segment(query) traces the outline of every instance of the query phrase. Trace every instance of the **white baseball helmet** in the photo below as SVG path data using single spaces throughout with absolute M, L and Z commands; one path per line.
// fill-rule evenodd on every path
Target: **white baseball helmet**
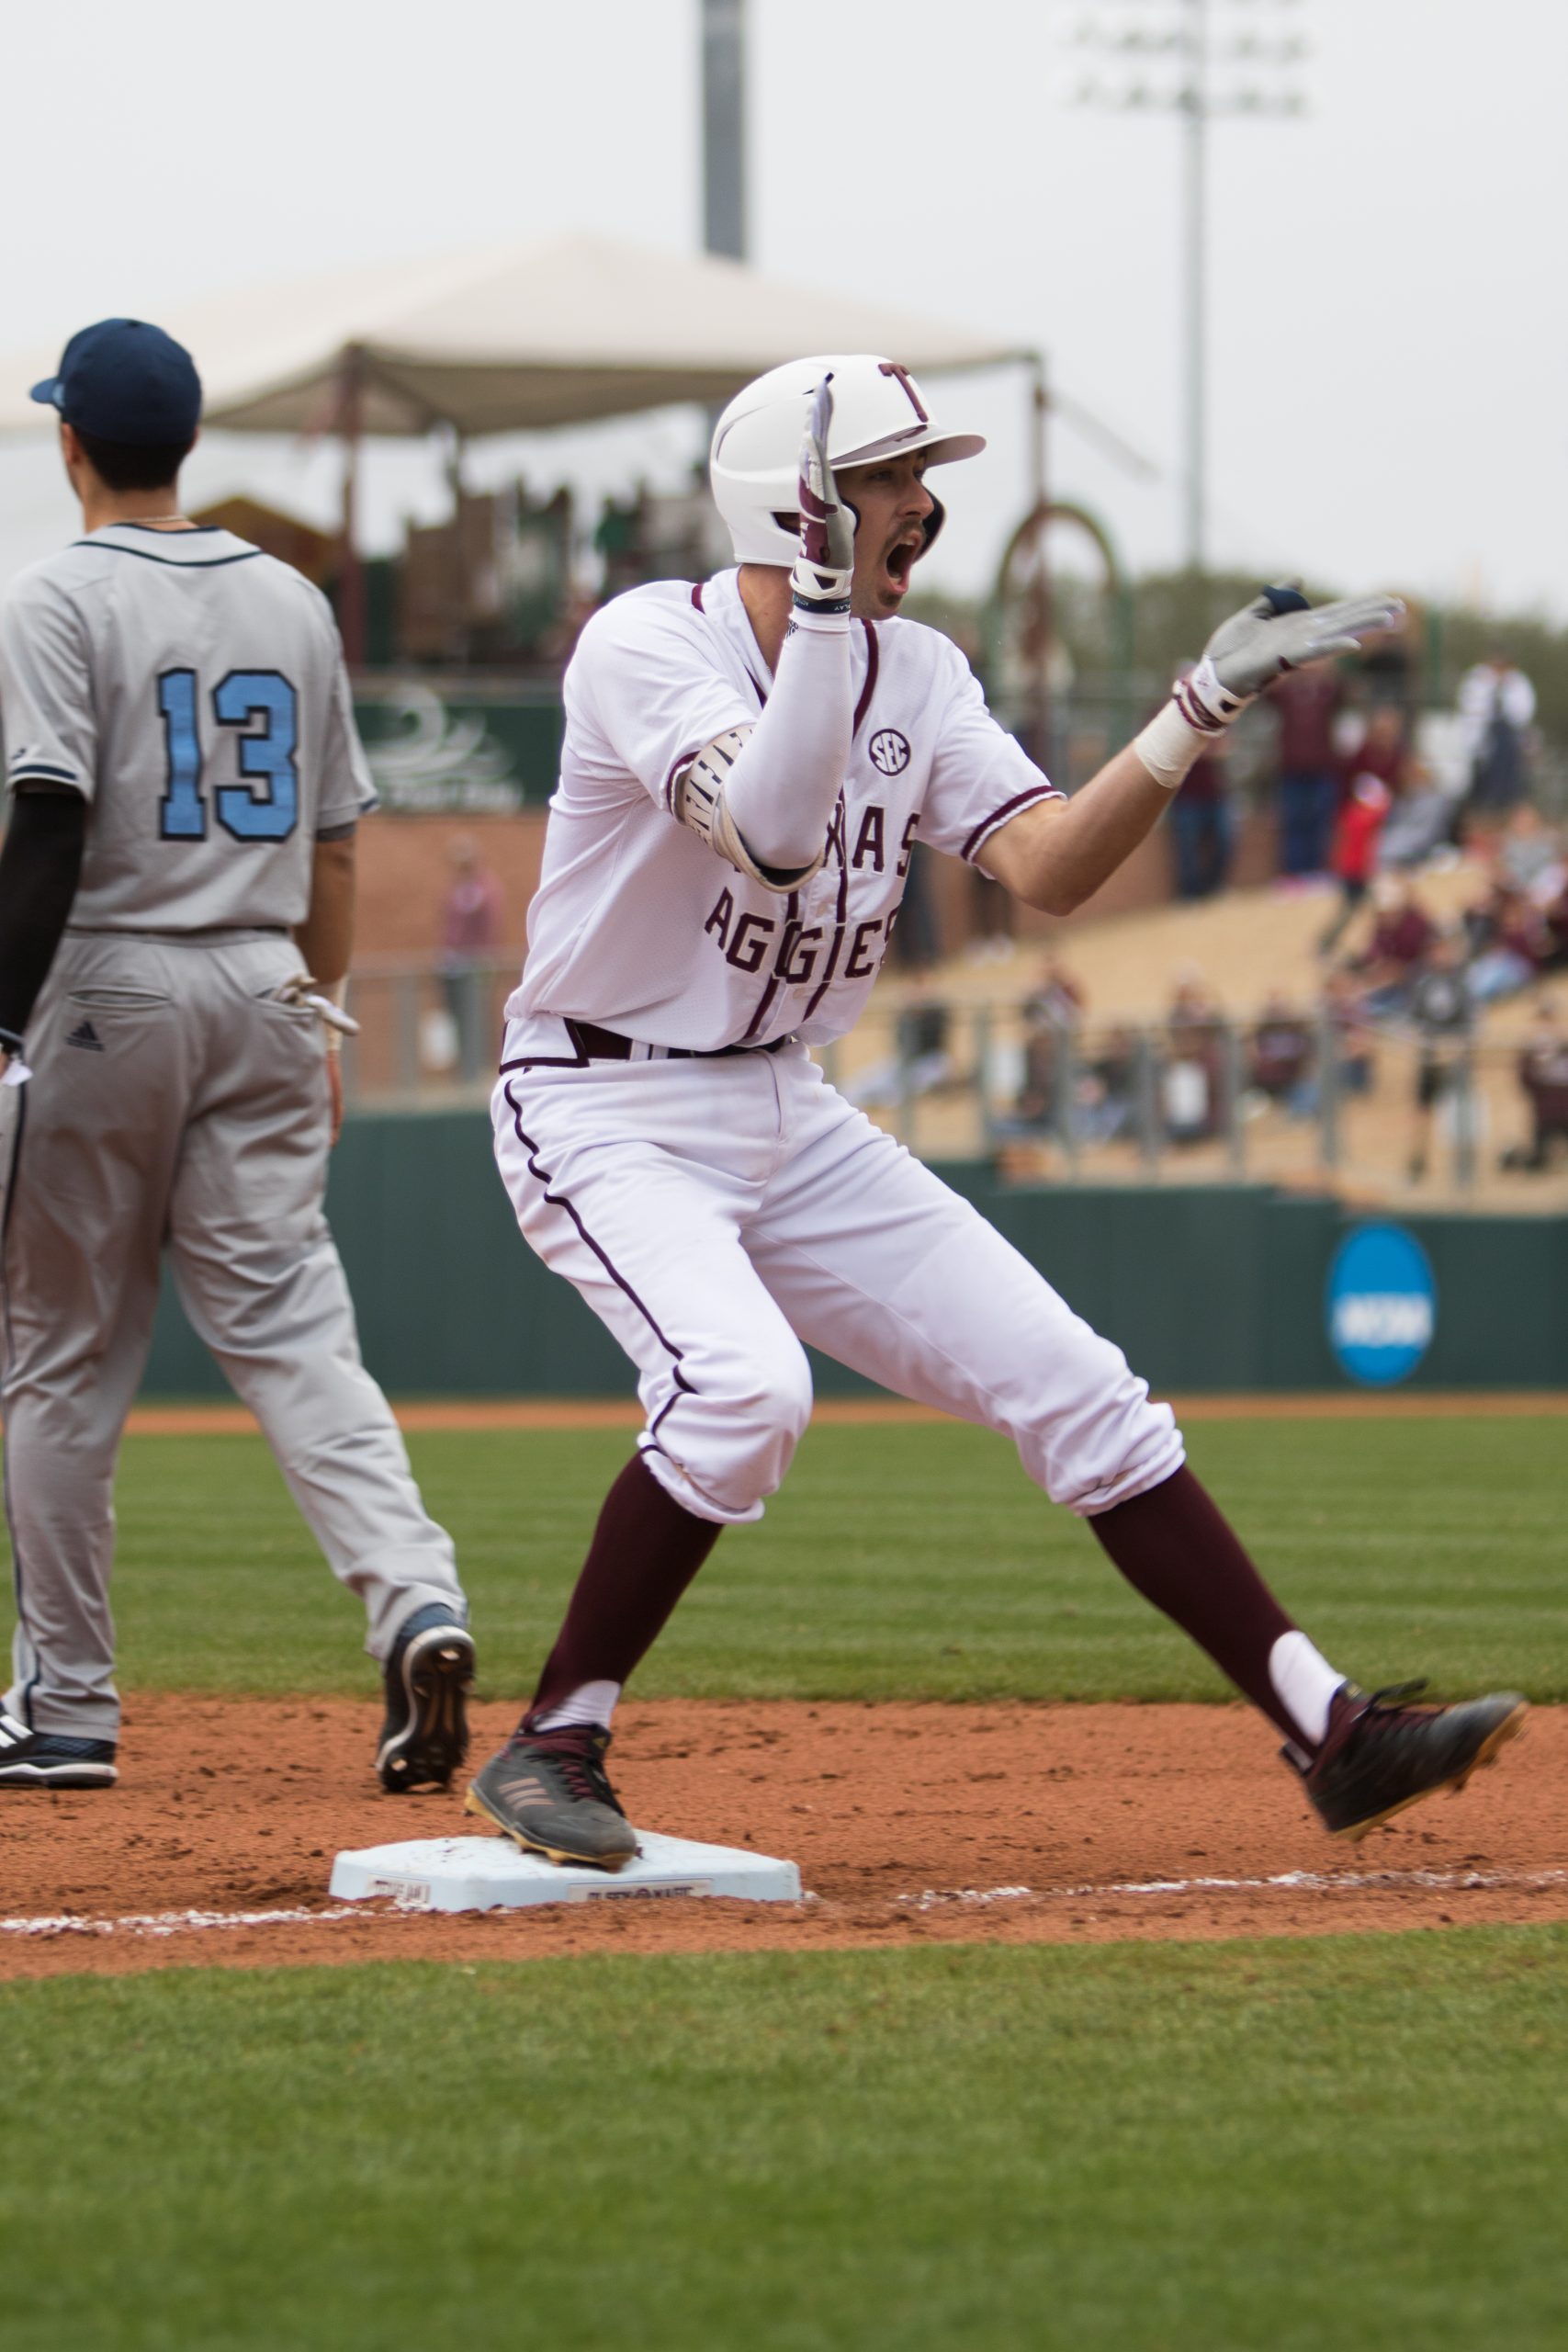
M 714 498 L 731 535 L 737 562 L 790 566 L 798 551 L 796 513 L 800 446 L 812 395 L 824 375 L 831 373 L 833 409 L 828 452 L 831 466 L 847 468 L 888 456 L 924 450 L 931 465 L 974 457 L 987 446 L 982 435 L 953 432 L 934 420 L 918 383 L 903 367 L 871 354 L 809 356 L 772 369 L 738 393 L 724 410 L 715 429 L 710 454 L 710 479 Z M 943 512 L 939 504 L 926 525 L 928 548 L 941 526 Z

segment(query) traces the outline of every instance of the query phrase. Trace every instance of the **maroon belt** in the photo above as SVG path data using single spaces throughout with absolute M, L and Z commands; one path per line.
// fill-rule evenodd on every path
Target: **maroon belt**
M 592 1023 L 567 1018 L 564 1024 L 576 1050 L 585 1057 L 616 1060 L 631 1060 L 637 1041 Z M 760 1045 L 732 1044 L 717 1049 L 660 1048 L 660 1058 L 718 1058 L 760 1051 L 772 1053 L 792 1041 L 786 1036 Z

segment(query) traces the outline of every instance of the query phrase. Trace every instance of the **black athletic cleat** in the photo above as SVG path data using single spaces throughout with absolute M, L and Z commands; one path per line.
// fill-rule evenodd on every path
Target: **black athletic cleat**
M 1302 1774 L 1307 1794 L 1331 1834 L 1357 1839 L 1424 1797 L 1444 1788 L 1459 1792 L 1475 1770 L 1491 1763 L 1503 1747 L 1522 1730 L 1528 1708 L 1523 1697 L 1510 1691 L 1446 1707 L 1416 1707 L 1397 1703 L 1424 1686 L 1418 1681 L 1397 1685 L 1369 1694 L 1347 1680 L 1332 1700 L 1326 1736 L 1314 1759 L 1303 1769 L 1289 1747 L 1282 1752 Z
M 541 1853 L 557 1863 L 589 1864 L 614 1871 L 637 1854 L 637 1838 L 611 1787 L 603 1761 L 612 1736 L 604 1727 L 587 1725 L 540 1733 L 520 1732 L 485 1765 L 468 1787 L 465 1809 L 490 1820 L 525 1849 Z
M 116 1742 L 33 1730 L 0 1710 L 0 1786 L 84 1790 L 113 1786 L 117 1781 Z
M 444 1603 L 431 1603 L 414 1612 L 400 1629 L 383 1670 L 387 1710 L 375 1765 L 384 1789 L 397 1794 L 425 1784 L 446 1787 L 467 1757 L 468 1739 L 465 1701 L 473 1680 L 475 1652 L 472 1637 Z

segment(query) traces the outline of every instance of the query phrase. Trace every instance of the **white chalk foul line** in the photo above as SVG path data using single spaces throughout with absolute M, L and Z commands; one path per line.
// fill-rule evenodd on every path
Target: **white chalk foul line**
M 1568 1869 L 1537 1871 L 1416 1870 L 1354 1872 L 1294 1871 L 1257 1878 L 1208 1875 L 1168 1880 L 1089 1883 L 1038 1888 L 1019 1884 L 983 1888 L 932 1889 L 895 1898 L 899 1905 L 921 1913 L 948 1905 L 980 1907 L 1009 1903 L 1079 1901 L 1197 1895 L 1208 1893 L 1334 1893 L 1374 1890 L 1456 1892 L 1496 1890 L 1536 1891 L 1568 1886 Z M 192 1908 L 164 1913 L 99 1917 L 73 1914 L 0 1918 L 0 1935 L 46 1938 L 73 1935 L 104 1938 L 118 1935 L 163 1939 L 186 1934 L 287 1926 L 318 1926 L 399 1916 L 386 1909 L 357 1903 L 313 1909 L 300 1907 L 230 1913 Z
M 104 1937 L 119 1934 L 164 1939 L 184 1933 L 289 1925 L 318 1925 L 367 1916 L 361 1905 L 348 1905 L 315 1910 L 302 1908 L 232 1913 L 191 1909 L 160 1914 L 95 1917 L 71 1914 L 50 1917 L 26 1917 L 0 1919 L 0 1933 L 27 1937 L 44 1937 L 73 1934 Z
M 1185 1896 L 1208 1893 L 1348 1892 L 1383 1889 L 1410 1891 L 1541 1890 L 1568 1885 L 1568 1871 L 1441 1871 L 1416 1870 L 1357 1872 L 1294 1871 L 1256 1878 L 1203 1875 L 1181 1879 L 1035 1888 L 1021 1885 L 989 1888 L 928 1889 L 919 1894 L 897 1897 L 899 1904 L 921 1912 L 950 1905 L 979 1906 L 1010 1902 L 1109 1899 L 1115 1897 Z

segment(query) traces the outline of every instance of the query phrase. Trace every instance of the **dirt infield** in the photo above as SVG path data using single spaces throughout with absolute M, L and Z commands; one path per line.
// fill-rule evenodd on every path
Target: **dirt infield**
M 1422 1392 L 1390 1394 L 1348 1391 L 1343 1393 L 1206 1395 L 1170 1399 L 1179 1420 L 1189 1423 L 1213 1419 L 1506 1418 L 1568 1416 L 1568 1391 Z M 614 1399 L 454 1399 L 396 1406 L 399 1423 L 406 1430 L 561 1430 L 640 1427 L 644 1417 L 635 1401 Z M 127 1426 L 130 1434 L 176 1436 L 254 1431 L 258 1426 L 247 1409 L 235 1404 L 186 1406 L 142 1406 L 131 1412 Z M 868 1426 L 941 1422 L 950 1418 L 935 1409 L 889 1399 L 819 1399 L 813 1419 L 827 1425 Z
M 816 1949 L 952 1941 L 1059 1942 L 1307 1935 L 1568 1917 L 1568 1709 L 1537 1710 L 1524 1739 L 1458 1799 L 1438 1798 L 1353 1848 L 1324 1837 L 1256 1717 L 1239 1707 L 629 1702 L 618 1717 L 617 1778 L 633 1819 L 662 1830 L 794 1857 L 809 1895 L 800 1905 L 617 1901 L 522 1913 L 442 1917 L 328 1903 L 326 1886 L 336 1849 L 472 1829 L 451 1797 L 384 1798 L 367 1770 L 376 1712 L 350 1702 L 193 1700 L 162 1694 L 129 1703 L 120 1786 L 93 1794 L 0 1793 L 0 1979 L 190 1965 L 260 1966 L 415 1957 L 461 1961 L 595 1951 Z M 505 1735 L 512 1711 L 493 1702 L 478 1709 L 477 1754 Z

